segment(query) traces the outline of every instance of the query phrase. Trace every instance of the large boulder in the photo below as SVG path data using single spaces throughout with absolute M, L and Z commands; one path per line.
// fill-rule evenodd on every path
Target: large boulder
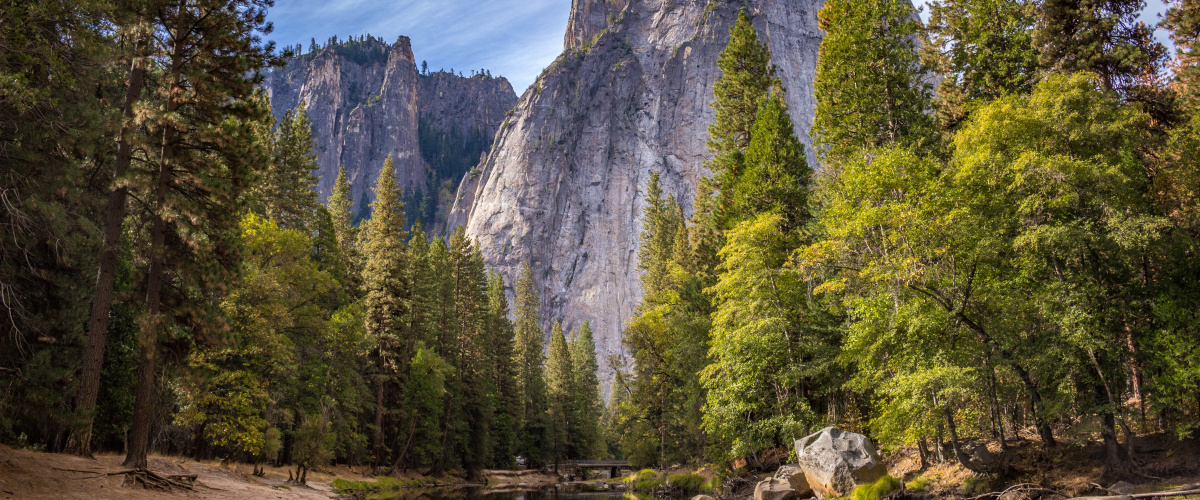
M 828 427 L 796 441 L 795 446 L 799 464 L 803 470 L 808 484 L 816 494 L 824 498 L 848 496 L 856 486 L 875 482 L 888 473 L 886 467 L 872 444 L 867 437 L 860 434 L 844 431 L 832 427 Z
M 807 496 L 813 491 L 809 485 L 803 469 L 801 467 L 793 465 L 784 465 L 775 473 L 774 478 L 788 482 L 793 490 L 800 496 Z
M 753 500 L 794 500 L 799 498 L 799 494 L 793 489 L 788 481 L 780 479 L 769 478 L 758 483 L 755 488 L 753 496 Z

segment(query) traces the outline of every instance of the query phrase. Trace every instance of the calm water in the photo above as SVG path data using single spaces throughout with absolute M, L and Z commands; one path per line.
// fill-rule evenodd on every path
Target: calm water
M 500 490 L 468 487 L 448 489 L 415 491 L 403 493 L 393 498 L 397 500 L 620 500 L 633 499 L 636 497 L 626 495 L 622 492 L 586 492 L 573 488 L 558 488 L 552 487 L 530 490 Z

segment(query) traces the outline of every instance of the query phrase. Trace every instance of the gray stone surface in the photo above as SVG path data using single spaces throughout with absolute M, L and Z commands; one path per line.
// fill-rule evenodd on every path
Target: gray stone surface
M 773 477 L 776 479 L 787 481 L 799 496 L 807 496 L 812 492 L 802 467 L 795 465 L 784 465 L 779 468 Z
M 739 10 L 745 8 L 773 55 L 799 139 L 808 145 L 814 105 L 812 82 L 821 35 L 816 16 L 822 0 L 749 0 L 740 3 L 703 0 L 574 0 L 562 55 L 527 89 L 495 138 L 494 147 L 479 170 L 461 183 L 448 225 L 465 225 L 470 236 L 477 238 L 487 264 L 502 272 L 510 288 L 525 262 L 531 263 L 542 298 L 541 310 L 546 330 L 556 318 L 569 330 L 590 319 L 595 334 L 599 359 L 621 351 L 621 328 L 641 299 L 637 252 L 646 185 L 652 172 L 660 172 L 664 194 L 675 196 L 690 213 L 695 187 L 705 171 L 707 127 L 713 121 L 712 84 L 719 75 L 716 62 Z M 606 392 L 612 376 L 609 364 L 602 361 L 600 378 Z
M 409 38 L 400 36 L 391 46 L 374 40 L 359 43 L 365 50 L 327 49 L 293 58 L 285 67 L 273 69 L 266 74 L 263 86 L 268 91 L 276 118 L 303 102 L 312 124 L 319 167 L 318 191 L 322 200 L 329 196 L 340 164 L 345 166 L 351 185 L 351 198 L 357 205 L 364 193 L 371 197 L 371 190 L 386 157 L 392 155 L 402 189 L 425 190 L 426 166 L 419 147 L 418 120 L 422 117 L 434 128 L 445 132 L 456 126 L 458 131 L 477 130 L 489 138 L 494 135 L 506 112 L 512 109 L 517 97 L 507 79 L 480 76 L 462 77 L 446 72 L 419 75 Z
M 781 479 L 769 478 L 758 483 L 755 488 L 753 495 L 753 500 L 793 500 L 799 498 L 798 492 L 793 489 L 788 481 Z
M 795 446 L 800 467 L 804 470 L 808 483 L 815 493 L 824 498 L 842 497 L 850 494 L 856 486 L 874 482 L 886 475 L 887 471 L 875 448 L 866 436 L 828 427 L 796 441 Z

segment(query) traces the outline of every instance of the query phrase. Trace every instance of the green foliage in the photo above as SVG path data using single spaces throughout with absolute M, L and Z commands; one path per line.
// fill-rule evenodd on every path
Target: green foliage
M 851 495 L 852 500 L 880 500 L 886 497 L 890 494 L 901 489 L 904 485 L 900 480 L 889 475 L 885 475 L 874 483 L 860 485 L 855 488 Z
M 931 86 L 926 80 L 926 69 L 921 63 L 916 47 L 921 25 L 911 3 L 904 0 L 833 0 L 825 3 L 818 14 L 818 24 L 825 34 L 818 52 L 817 75 L 813 81 L 816 104 L 812 133 L 815 146 L 823 161 L 829 162 L 858 148 L 897 142 L 916 145 L 928 143 L 932 127 L 929 117 Z
M 600 387 L 597 374 L 599 367 L 596 357 L 596 347 L 589 321 L 585 321 L 569 344 L 570 357 L 573 363 L 572 369 L 574 389 L 571 395 L 577 424 L 572 428 L 572 436 L 570 456 L 586 459 L 594 459 L 603 458 L 607 453 L 606 447 L 601 435 L 599 416 L 605 411 L 600 398 Z
M 251 204 L 255 211 L 275 221 L 282 227 L 309 230 L 313 229 L 316 222 L 318 204 L 316 192 L 317 177 L 313 173 L 317 166 L 311 125 L 304 111 L 305 106 L 302 101 L 295 109 L 287 111 L 276 127 L 271 139 L 273 149 L 271 160 L 254 184 L 252 195 L 254 200 Z
M 774 92 L 760 104 L 752 133 L 752 138 L 745 152 L 745 170 L 733 188 L 730 222 L 762 213 L 773 212 L 781 215 L 780 226 L 785 233 L 805 225 L 809 216 L 808 195 L 811 173 L 802 145 L 795 136 L 793 126 L 780 92 Z
M 1137 19 L 1146 3 L 1142 0 L 1110 0 L 1098 1 L 1066 0 L 1046 0 L 1039 5 L 1039 14 L 1033 42 L 1039 48 L 1041 64 L 1063 73 L 1090 72 L 1096 74 L 1105 89 L 1128 93 L 1158 72 L 1166 56 L 1166 49 L 1154 39 L 1153 28 Z
M 434 352 L 423 345 L 419 345 L 411 364 L 411 370 L 407 390 L 408 406 L 411 413 L 408 418 L 414 423 L 410 437 L 412 462 L 424 464 L 437 462 L 442 452 L 442 431 L 439 418 L 443 399 L 446 395 L 446 378 L 452 375 L 451 367 Z
M 804 388 L 826 376 L 824 363 L 836 349 L 836 338 L 821 326 L 826 323 L 822 311 L 811 309 L 806 285 L 799 273 L 785 264 L 794 242 L 780 230 L 781 216 L 767 213 L 738 225 L 727 234 L 727 242 L 720 252 L 722 260 L 718 282 L 706 291 L 718 306 L 713 315 L 709 356 L 712 362 L 701 371 L 701 380 L 708 394 L 704 410 L 704 427 L 711 440 L 719 444 L 722 454 L 730 458 L 748 455 L 762 449 L 786 445 L 803 436 L 819 423 Z
M 518 392 L 521 396 L 521 413 L 518 453 L 525 458 L 528 464 L 540 463 L 548 457 L 548 425 L 546 413 L 549 408 L 548 391 L 542 367 L 545 361 L 542 344 L 543 334 L 540 325 L 540 303 L 530 267 L 527 262 L 516 283 L 516 339 L 514 352 L 518 373 Z
M 576 413 L 573 398 L 576 390 L 574 382 L 574 368 L 569 349 L 560 323 L 556 321 L 551 333 L 545 372 L 545 377 L 547 388 L 549 429 L 547 442 L 550 460 L 557 463 L 568 456 L 569 447 L 568 436 L 573 431 L 572 427 L 578 422 L 579 417 Z
M 963 121 L 975 103 L 997 98 L 1008 93 L 1029 93 L 1038 77 L 1039 55 L 1033 44 L 1035 5 L 1025 0 L 941 0 L 929 4 L 929 20 L 926 30 L 923 51 L 932 69 L 936 69 L 943 77 L 938 86 L 938 114 L 943 127 L 952 128 Z
M 776 82 L 774 65 L 770 65 L 770 54 L 765 44 L 759 41 L 756 30 L 745 12 L 741 11 L 735 24 L 730 27 L 730 40 L 716 62 L 721 75 L 714 83 L 714 100 L 712 105 L 715 109 L 714 123 L 709 126 L 708 149 L 713 152 L 714 158 L 705 165 L 714 175 L 715 185 L 723 195 L 721 204 L 712 213 L 719 225 L 723 217 L 723 209 L 731 203 L 729 199 L 732 195 L 744 168 L 744 153 L 750 142 L 752 130 L 759 107 L 770 86 Z
M 701 475 L 694 473 L 679 473 L 668 475 L 666 481 L 668 485 L 687 493 L 694 493 L 708 490 L 707 480 Z
M 663 480 L 657 472 L 651 469 L 643 469 L 623 479 L 628 488 L 633 491 L 643 492 L 652 491 L 662 485 Z

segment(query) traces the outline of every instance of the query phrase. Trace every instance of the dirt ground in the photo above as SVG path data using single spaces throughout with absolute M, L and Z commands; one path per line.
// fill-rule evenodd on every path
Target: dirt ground
M 17 450 L 0 445 L 0 499 L 61 499 L 132 500 L 174 498 L 214 500 L 255 499 L 287 499 L 324 500 L 338 497 L 328 483 L 336 477 L 362 477 L 347 468 L 338 467 L 335 475 L 309 471 L 307 487 L 287 483 L 287 469 L 267 467 L 266 477 L 253 477 L 249 465 L 231 465 L 224 467 L 217 463 L 204 463 L 177 457 L 151 456 L 150 470 L 165 474 L 194 474 L 198 476 L 194 490 L 168 493 L 121 486 L 124 475 L 107 476 L 107 472 L 125 470 L 121 465 L 122 455 L 99 455 L 94 459 L 66 455 Z
M 1160 433 L 1135 437 L 1132 441 L 1138 464 L 1112 468 L 1104 467 L 1105 450 L 1098 440 L 1073 442 L 1065 440 L 1053 449 L 1047 450 L 1035 439 L 1026 438 L 1009 444 L 1009 453 L 1002 454 L 997 440 L 990 440 L 985 443 L 991 453 L 1000 458 L 993 464 L 994 474 L 975 474 L 953 461 L 920 470 L 919 458 L 915 449 L 904 450 L 886 457 L 890 474 L 907 481 L 922 477 L 929 482 L 931 495 L 939 498 L 973 496 L 963 494 L 962 487 L 968 480 L 976 480 L 981 492 L 999 492 L 1015 484 L 1030 483 L 1046 488 L 1041 496 L 1058 498 L 1110 494 L 1102 489 L 1122 481 L 1134 485 L 1136 493 L 1173 490 L 1181 486 L 1200 483 L 1200 439 L 1179 440 L 1170 435 Z

